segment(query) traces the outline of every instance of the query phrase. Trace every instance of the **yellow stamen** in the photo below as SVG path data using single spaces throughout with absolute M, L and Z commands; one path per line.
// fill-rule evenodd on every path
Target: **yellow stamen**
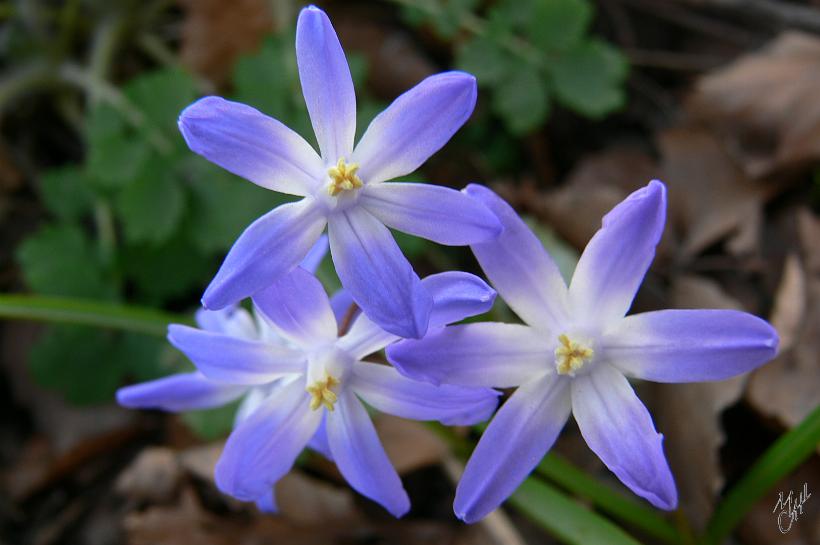
M 330 182 L 328 186 L 328 192 L 330 196 L 335 196 L 342 192 L 360 188 L 363 184 L 361 180 L 356 174 L 360 166 L 356 163 L 347 164 L 343 158 L 340 158 L 335 167 L 331 167 L 328 171 L 330 178 Z
M 317 381 L 305 389 L 312 397 L 310 404 L 311 410 L 316 410 L 323 405 L 330 411 L 334 411 L 334 405 L 337 400 L 337 394 L 331 390 L 340 384 L 341 381 L 330 375 L 326 375 L 325 379 Z
M 593 349 L 571 340 L 566 334 L 562 334 L 558 337 L 560 344 L 555 350 L 555 360 L 558 373 L 572 375 L 583 366 L 585 362 L 589 360 L 593 357 L 594 353 Z

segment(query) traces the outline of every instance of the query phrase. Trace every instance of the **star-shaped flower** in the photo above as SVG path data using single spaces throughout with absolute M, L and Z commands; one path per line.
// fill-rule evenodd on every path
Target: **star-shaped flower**
M 448 245 L 466 245 L 486 240 L 500 233 L 500 223 L 484 205 L 453 189 L 420 183 L 384 183 L 391 179 L 411 173 L 450 139 L 472 113 L 477 95 L 475 77 L 461 72 L 448 72 L 429 77 L 398 98 L 373 120 L 354 149 L 356 100 L 348 65 L 336 34 L 325 13 L 314 6 L 303 9 L 297 22 L 296 49 L 300 80 L 321 156 L 301 137 L 281 123 L 248 106 L 215 97 L 205 97 L 182 111 L 178 125 L 190 149 L 216 164 L 267 189 L 305 197 L 299 201 L 277 207 L 251 224 L 235 243 L 202 298 L 204 307 L 217 310 L 258 292 L 295 267 L 327 225 L 333 261 L 342 283 L 366 314 L 385 329 L 403 337 L 420 338 L 427 329 L 432 300 L 391 235 L 388 227 Z
M 403 377 L 392 367 L 362 360 L 399 338 L 381 329 L 363 313 L 353 320 L 349 330 L 339 337 L 338 326 L 350 305 L 344 291 L 331 302 L 316 277 L 299 266 L 254 296 L 256 324 L 245 310 L 202 312 L 197 317 L 203 329 L 171 324 L 168 339 L 198 367 L 198 373 L 184 374 L 121 389 L 117 396 L 121 404 L 131 407 L 158 408 L 175 411 L 216 406 L 244 396 L 235 427 L 216 467 L 216 483 L 222 491 L 242 500 L 255 501 L 265 510 L 276 509 L 271 487 L 291 469 L 298 454 L 308 445 L 334 461 L 351 486 L 399 517 L 409 509 L 409 501 L 398 476 L 388 459 L 360 398 L 379 411 L 415 420 L 438 420 L 448 424 L 472 424 L 489 418 L 498 403 L 496 390 L 431 384 Z M 421 283 L 432 296 L 431 331 L 463 318 L 485 312 L 493 305 L 494 291 L 478 278 L 467 273 L 453 272 L 428 276 Z
M 662 182 L 654 181 L 629 196 L 604 217 L 601 228 L 586 246 L 568 288 L 551 258 L 511 207 L 485 186 L 470 185 L 465 191 L 487 205 L 500 218 L 505 230 L 497 240 L 471 246 L 486 275 L 506 302 L 526 324 L 476 323 L 448 327 L 421 340 L 404 340 L 388 348 L 388 359 L 408 376 L 441 383 L 489 387 L 519 387 L 490 423 L 472 455 L 458 487 L 454 507 L 457 515 L 469 523 L 482 518 L 508 498 L 549 450 L 572 412 L 586 443 L 626 486 L 661 509 L 673 509 L 678 504 L 675 484 L 662 449 L 662 436 L 656 432 L 651 416 L 632 389 L 626 376 L 662 382 L 687 382 L 721 380 L 749 371 L 774 357 L 779 339 L 770 324 L 748 313 L 731 310 L 666 310 L 625 316 L 653 258 L 665 224 L 666 190 Z

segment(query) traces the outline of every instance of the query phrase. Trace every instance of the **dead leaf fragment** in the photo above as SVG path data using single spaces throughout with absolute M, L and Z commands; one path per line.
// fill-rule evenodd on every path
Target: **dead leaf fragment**
M 171 449 L 164 447 L 152 447 L 142 451 L 126 470 L 122 472 L 116 482 L 115 488 L 118 493 L 135 500 L 156 503 L 164 503 L 172 498 L 180 483 L 181 472 L 176 453 Z
M 698 118 L 717 126 L 731 137 L 744 156 L 743 164 L 748 174 L 755 177 L 764 176 L 779 168 L 790 167 L 820 158 L 820 102 L 816 99 L 820 88 L 820 38 L 809 34 L 791 31 L 781 35 L 761 50 L 748 54 L 724 68 L 720 68 L 701 78 L 689 103 L 689 110 Z
M 659 177 L 659 170 L 655 161 L 640 149 L 618 146 L 587 157 L 579 163 L 559 189 L 546 193 L 539 201 L 539 211 L 561 236 L 578 249 L 583 249 L 601 226 L 601 218 L 630 193 L 645 185 L 652 179 Z
M 320 521 L 334 521 L 345 520 L 351 522 L 359 518 L 352 491 L 347 487 L 339 488 L 298 471 L 293 470 L 286 475 L 276 484 L 276 495 L 278 507 L 281 514 L 296 523 L 311 524 Z
M 439 463 L 448 451 L 447 447 L 437 435 L 421 423 L 400 418 L 385 414 L 379 414 L 374 420 L 376 429 L 389 458 L 400 475 L 404 474 L 423 467 Z
M 807 280 L 805 288 L 801 286 L 803 272 L 786 270 L 783 276 L 772 320 L 784 328 L 785 341 L 776 358 L 755 371 L 752 376 L 747 396 L 750 403 L 762 414 L 775 418 L 789 429 L 803 420 L 820 402 L 820 314 L 820 275 L 814 275 Z M 805 310 L 800 318 L 795 315 L 799 306 L 804 306 Z M 805 289 L 805 302 L 799 295 Z M 794 260 L 787 268 L 795 269 Z
M 273 20 L 270 8 L 271 3 L 265 0 L 234 0 L 230 2 L 219 0 L 178 0 L 185 11 L 182 27 L 181 57 L 183 64 L 219 86 L 227 79 L 237 58 L 243 53 L 252 51 L 258 47 L 262 39 L 273 29 Z
M 665 449 L 675 474 L 680 496 L 680 504 L 695 528 L 702 529 L 713 511 L 717 495 L 724 483 L 724 477 L 721 470 L 719 451 L 725 440 L 725 435 L 721 425 L 720 416 L 722 411 L 733 404 L 741 397 L 747 377 L 741 376 L 718 382 L 665 385 L 655 384 L 656 401 L 654 408 L 659 430 L 666 436 Z M 732 298 L 713 280 L 697 276 L 683 276 L 675 280 L 671 295 L 675 308 L 721 308 L 740 309 L 740 303 Z
M 670 218 L 683 235 L 682 254 L 691 257 L 726 237 L 733 236 L 727 248 L 737 255 L 757 252 L 762 204 L 768 196 L 768 190 L 747 178 L 735 161 L 728 155 L 717 138 L 711 133 L 703 129 L 692 127 L 679 127 L 662 132 L 659 136 L 659 145 L 663 159 L 662 164 L 663 178 L 669 189 Z

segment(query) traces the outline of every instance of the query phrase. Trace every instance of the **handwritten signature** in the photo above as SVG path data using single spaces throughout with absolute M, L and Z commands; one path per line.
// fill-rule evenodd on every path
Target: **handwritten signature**
M 808 489 L 807 483 L 804 483 L 803 488 L 796 496 L 793 490 L 789 491 L 787 496 L 781 491 L 772 513 L 777 513 L 777 523 L 779 531 L 783 534 L 789 533 L 793 525 L 803 513 L 803 504 L 812 496 Z

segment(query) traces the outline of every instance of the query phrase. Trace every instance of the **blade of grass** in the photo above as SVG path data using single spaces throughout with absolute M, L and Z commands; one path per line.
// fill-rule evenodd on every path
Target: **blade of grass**
M 588 500 L 603 511 L 641 530 L 648 535 L 674 545 L 680 543 L 679 536 L 673 525 L 654 510 L 620 493 L 601 483 L 556 454 L 550 452 L 536 468 L 536 473 L 556 483 L 568 491 Z
M 716 509 L 707 527 L 703 545 L 718 545 L 729 535 L 737 524 L 754 504 L 775 484 L 811 455 L 820 443 L 820 407 L 817 407 L 797 426 L 781 437 L 763 454 L 746 474 L 736 483 Z
M 571 545 L 641 545 L 637 541 L 613 523 L 582 506 L 547 483 L 534 478 L 529 478 L 519 488 L 508 501 L 513 506 L 560 540 Z
M 33 295 L 4 295 L 0 296 L 0 318 L 41 321 L 93 326 L 141 333 L 165 337 L 168 323 L 191 323 L 190 318 L 150 308 L 141 307 L 91 300 L 61 297 L 48 297 Z

